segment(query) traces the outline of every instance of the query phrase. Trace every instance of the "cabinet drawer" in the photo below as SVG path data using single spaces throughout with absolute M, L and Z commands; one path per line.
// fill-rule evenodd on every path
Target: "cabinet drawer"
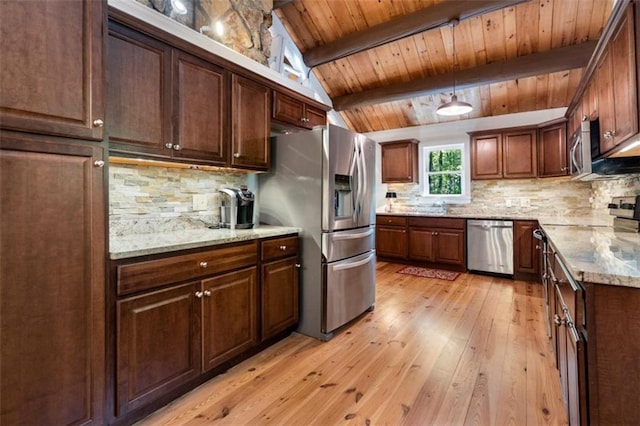
M 267 261 L 297 255 L 298 251 L 298 237 L 294 236 L 288 237 L 264 241 L 261 244 L 261 257 L 262 261 Z
M 182 281 L 224 272 L 246 266 L 256 265 L 257 261 L 257 241 L 251 243 L 209 250 L 198 253 L 170 257 L 125 265 L 117 265 L 117 291 L 119 295 L 135 292 Z
M 407 222 L 407 218 L 405 217 L 393 216 L 377 216 L 376 220 L 376 224 L 379 225 L 405 226 L 406 226 Z
M 460 229 L 465 229 L 465 219 L 449 218 L 420 217 L 413 217 L 409 219 L 409 225 L 419 227 L 437 228 Z

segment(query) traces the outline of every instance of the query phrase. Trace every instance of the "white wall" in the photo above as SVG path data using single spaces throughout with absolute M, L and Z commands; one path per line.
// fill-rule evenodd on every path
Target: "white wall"
M 420 126 L 365 133 L 376 142 L 382 142 L 407 139 L 416 139 L 420 141 L 419 147 L 427 145 L 437 145 L 445 143 L 468 143 L 469 139 L 468 132 L 473 132 L 485 130 L 533 125 L 563 117 L 567 108 L 555 108 L 546 110 L 489 117 L 455 121 L 430 125 Z M 376 151 L 376 206 L 381 209 L 385 204 L 384 196 L 388 185 L 381 183 L 381 152 L 379 144 Z M 422 167 L 422 161 L 419 166 Z

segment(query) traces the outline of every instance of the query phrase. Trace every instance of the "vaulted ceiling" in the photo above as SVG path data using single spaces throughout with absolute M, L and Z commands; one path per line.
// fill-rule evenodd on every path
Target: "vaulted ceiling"
M 311 67 L 338 111 L 352 130 L 366 132 L 568 106 L 582 76 L 584 68 L 609 17 L 615 0 L 277 0 L 273 2 L 276 13 L 302 53 L 306 64 Z M 460 117 L 444 117 L 436 114 L 437 107 L 451 98 L 455 74 L 457 99 L 473 104 L 473 111 Z M 454 29 L 451 21 L 460 20 Z M 455 59 L 452 39 L 455 34 Z

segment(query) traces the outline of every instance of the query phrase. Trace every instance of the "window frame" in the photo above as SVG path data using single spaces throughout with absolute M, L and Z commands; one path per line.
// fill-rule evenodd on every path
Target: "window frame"
M 448 142 L 442 142 L 431 144 L 421 144 L 420 148 L 419 163 L 421 178 L 421 197 L 435 201 L 443 201 L 448 204 L 466 204 L 471 202 L 471 198 L 470 189 L 471 185 L 470 174 L 470 148 L 469 141 L 452 141 Z M 429 174 L 427 169 L 429 153 L 433 151 L 448 149 L 462 149 L 461 155 L 462 169 L 460 172 L 461 176 L 461 187 L 462 193 L 458 195 L 429 194 L 428 178 Z

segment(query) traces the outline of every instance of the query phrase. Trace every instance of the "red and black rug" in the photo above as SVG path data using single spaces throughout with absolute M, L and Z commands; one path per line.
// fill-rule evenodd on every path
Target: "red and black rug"
M 434 269 L 419 267 L 411 266 L 407 266 L 396 272 L 402 274 L 413 275 L 428 278 L 433 278 L 451 281 L 454 281 L 461 273 L 456 272 L 438 269 Z

